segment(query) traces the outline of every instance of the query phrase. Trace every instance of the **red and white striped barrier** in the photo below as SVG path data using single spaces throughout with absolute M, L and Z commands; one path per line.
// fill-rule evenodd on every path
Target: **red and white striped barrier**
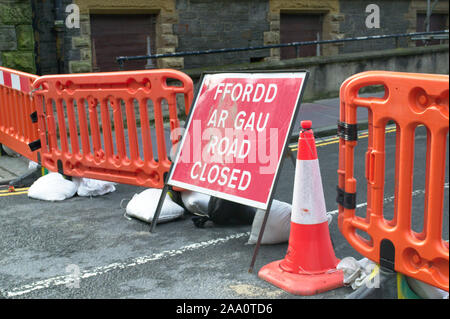
M 22 72 L 10 72 L 6 70 L 0 70 L 0 85 L 3 85 L 7 87 L 21 91 L 28 94 L 31 92 L 31 86 L 32 82 L 30 82 L 30 76 L 28 75 L 22 74 Z
M 290 293 L 297 295 L 313 295 L 343 286 L 343 271 L 335 269 L 340 260 L 335 257 L 329 232 L 324 195 L 314 136 L 311 127 L 311 121 L 301 121 L 302 128 L 299 138 L 293 197 L 290 234 L 288 250 L 284 259 L 270 263 L 262 268 L 258 273 L 259 277 Z
M 33 161 L 38 161 L 38 152 L 33 152 L 28 145 L 39 138 L 37 125 L 32 122 L 30 115 L 36 111 L 34 100 L 31 94 L 32 90 L 32 84 L 39 76 L 6 68 L 0 66 L 0 143 Z

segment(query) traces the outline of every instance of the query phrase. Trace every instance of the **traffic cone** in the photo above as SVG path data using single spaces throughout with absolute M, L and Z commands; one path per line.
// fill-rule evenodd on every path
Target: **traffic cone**
M 300 133 L 298 145 L 298 152 L 293 193 L 293 198 L 289 244 L 285 258 L 266 265 L 258 273 L 259 277 L 288 292 L 297 295 L 313 295 L 343 286 L 343 271 L 335 269 L 339 262 L 334 253 L 329 232 L 323 189 L 314 137 L 311 127 L 311 121 L 301 121 L 302 129 Z

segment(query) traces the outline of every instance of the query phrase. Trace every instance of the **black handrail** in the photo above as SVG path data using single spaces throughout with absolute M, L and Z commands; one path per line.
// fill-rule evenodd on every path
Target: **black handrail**
M 211 54 L 235 52 L 258 50 L 287 47 L 295 47 L 307 45 L 341 43 L 355 41 L 370 40 L 391 38 L 408 37 L 427 35 L 449 34 L 449 30 L 441 30 L 437 31 L 421 32 L 383 35 L 364 36 L 340 39 L 307 41 L 268 45 L 233 48 L 214 49 L 184 52 L 179 52 L 149 55 L 129 56 L 122 56 L 116 57 L 116 61 L 118 62 L 121 69 L 123 68 L 124 61 L 128 61 L 148 59 L 189 56 L 196 55 Z

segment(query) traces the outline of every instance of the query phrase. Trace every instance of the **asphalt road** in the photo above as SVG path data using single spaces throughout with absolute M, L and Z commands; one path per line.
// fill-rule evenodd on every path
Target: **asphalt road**
M 353 289 L 344 287 L 311 297 L 294 296 L 281 290 L 258 278 L 257 271 L 267 263 L 284 258 L 288 244 L 261 245 L 253 273 L 247 273 L 255 246 L 246 244 L 251 226 L 229 227 L 219 227 L 211 225 L 203 229 L 195 228 L 188 214 L 178 220 L 158 225 L 155 233 L 149 233 L 149 225 L 137 220 L 125 218 L 120 203 L 122 199 L 128 199 L 144 189 L 127 185 L 117 185 L 116 192 L 96 198 L 75 197 L 61 202 L 47 202 L 30 199 L 25 194 L 0 197 L 0 295 L 6 298 L 125 298 L 202 299 L 253 298 L 276 299 L 317 298 L 344 298 Z M 336 197 L 338 155 L 338 143 L 330 142 L 318 147 L 318 151 L 327 209 L 334 214 L 337 208 Z M 425 174 L 426 134 L 424 129 L 418 129 L 416 137 L 416 151 L 413 206 L 414 210 L 412 220 L 416 231 L 421 229 L 424 203 Z M 386 134 L 387 152 L 386 174 L 385 207 L 387 219 L 393 210 L 394 181 L 395 133 Z M 276 199 L 291 203 L 295 168 L 288 158 L 284 163 L 275 195 Z M 358 259 L 362 258 L 344 239 L 337 227 L 337 215 L 333 216 L 330 231 L 338 258 L 352 256 Z M 359 181 L 357 203 L 366 203 L 363 156 L 367 146 L 367 139 L 361 138 L 357 148 L 356 174 Z M 443 237 L 448 240 L 448 192 L 445 194 Z M 364 205 L 357 212 L 363 216 L 365 209 Z M 448 169 L 448 153 L 447 149 L 447 173 Z

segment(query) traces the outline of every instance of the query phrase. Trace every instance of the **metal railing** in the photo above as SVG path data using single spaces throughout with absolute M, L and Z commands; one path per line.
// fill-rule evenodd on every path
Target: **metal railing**
M 396 43 L 396 47 L 398 47 L 398 38 L 411 37 L 427 36 L 427 39 L 432 39 L 435 37 L 440 40 L 448 39 L 449 30 L 438 30 L 440 31 L 420 32 L 384 35 L 364 36 L 350 38 L 326 40 L 320 40 L 296 42 L 269 45 L 232 48 L 214 49 L 206 50 L 190 51 L 170 53 L 134 56 L 122 56 L 116 57 L 116 60 L 119 65 L 119 69 L 123 70 L 125 61 L 143 60 L 163 58 L 178 57 L 211 54 L 237 52 L 259 50 L 290 47 L 299 47 L 309 45 L 318 45 L 340 43 L 351 42 L 355 41 L 376 40 L 382 39 L 395 38 Z M 443 39 L 442 35 L 446 35 L 446 39 Z

